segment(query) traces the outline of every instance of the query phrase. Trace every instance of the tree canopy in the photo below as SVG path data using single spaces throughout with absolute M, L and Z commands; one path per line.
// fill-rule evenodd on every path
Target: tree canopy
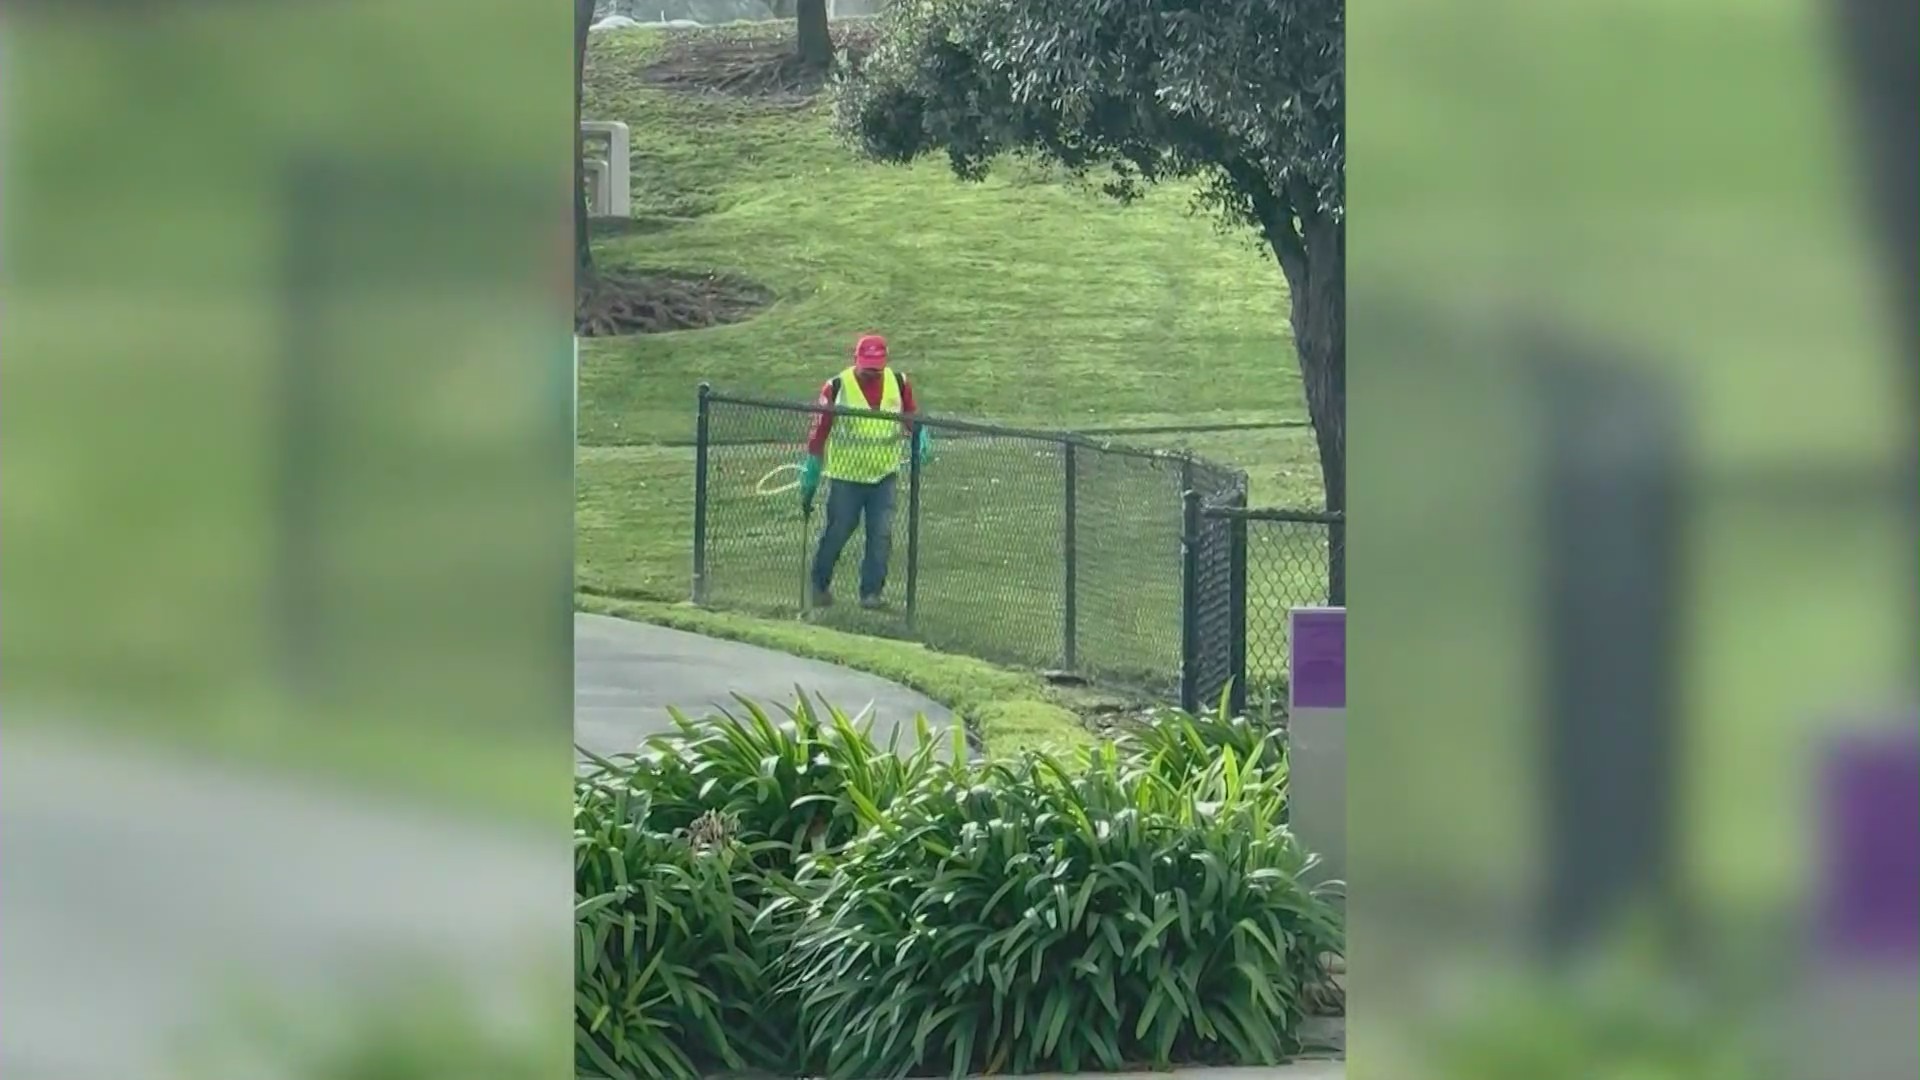
M 871 158 L 901 163 L 944 151 L 958 176 L 977 179 L 1004 153 L 1034 153 L 1084 173 L 1105 173 L 1107 191 L 1124 200 L 1161 179 L 1192 178 L 1203 183 L 1203 199 L 1230 222 L 1254 228 L 1272 251 L 1290 286 L 1293 327 L 1330 510 L 1344 508 L 1344 0 L 896 0 L 874 52 L 841 84 L 836 117 L 844 135 Z
M 1176 176 L 1209 180 L 1217 207 L 1265 234 L 1271 226 L 1286 232 L 1288 212 L 1344 216 L 1343 0 L 896 0 L 882 41 L 841 94 L 839 116 L 843 129 L 870 157 L 901 162 L 943 150 L 960 176 L 980 177 L 993 157 L 1011 151 L 1037 151 L 1075 169 L 1111 169 L 1110 191 L 1125 197 L 1141 184 Z

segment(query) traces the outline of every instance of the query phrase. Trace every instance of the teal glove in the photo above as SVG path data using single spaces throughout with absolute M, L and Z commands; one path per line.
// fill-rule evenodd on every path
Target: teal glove
M 930 430 L 924 426 L 919 426 L 917 430 L 915 452 L 919 463 L 924 465 L 932 461 L 933 457 L 930 434 Z
M 809 455 L 801 466 L 800 493 L 803 512 L 808 514 L 812 511 L 815 498 L 820 484 L 822 465 L 820 457 L 816 455 Z

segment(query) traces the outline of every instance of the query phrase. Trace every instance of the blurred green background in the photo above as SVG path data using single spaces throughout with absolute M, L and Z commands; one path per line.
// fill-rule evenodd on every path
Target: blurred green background
M 1804 960 L 1799 922 L 1818 882 L 1813 774 L 1827 740 L 1846 724 L 1876 722 L 1875 704 L 1910 702 L 1912 525 L 1887 494 L 1851 498 L 1840 487 L 1909 466 L 1912 403 L 1902 394 L 1873 223 L 1864 216 L 1828 5 L 1758 2 L 1611 5 L 1355 5 L 1350 14 L 1351 397 L 1352 541 L 1351 855 L 1353 907 L 1355 1046 L 1404 1035 L 1414 1007 L 1396 988 L 1422 984 L 1447 950 L 1530 949 L 1521 910 L 1546 865 L 1544 740 L 1560 718 L 1547 713 L 1538 480 L 1547 439 L 1530 340 L 1544 332 L 1657 382 L 1681 421 L 1682 518 L 1677 756 L 1683 887 L 1699 904 L 1701 941 L 1758 924 L 1773 971 Z
M 566 245 L 570 98 L 568 13 L 498 0 L 451 6 L 419 0 L 351 0 L 308 5 L 10 5 L 0 19 L 5 117 L 0 243 L 6 362 L 0 373 L 0 538 L 9 576 L 0 603 L 7 753 L 0 761 L 12 1016 L 0 1043 L 7 1068 L 61 1075 L 209 1076 L 177 1043 L 188 1030 L 258 1028 L 236 1014 L 232 992 L 327 1028 L 332 1063 L 268 1033 L 254 1075 L 449 1075 L 471 1061 L 479 1025 L 520 1049 L 489 1056 L 497 1075 L 568 1074 L 560 1029 L 443 1017 L 465 1008 L 421 983 L 444 977 L 510 1017 L 562 1016 L 571 913 L 565 884 L 570 752 L 571 372 Z M 381 1006 L 375 1031 L 344 1003 Z
M 476 797 L 562 807 L 568 740 L 571 353 L 563 303 L 568 90 L 566 19 L 483 2 L 452 17 L 441 5 L 409 2 L 266 9 L 184 6 L 140 14 L 41 11 L 8 20 L 7 333 L 4 536 L 17 566 L 5 602 L 10 716 L 97 725 L 300 763 L 326 760 L 403 785 L 438 773 Z

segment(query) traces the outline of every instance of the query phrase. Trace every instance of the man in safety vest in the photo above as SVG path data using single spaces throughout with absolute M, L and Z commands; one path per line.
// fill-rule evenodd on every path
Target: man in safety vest
M 824 385 L 818 401 L 821 406 L 871 410 L 891 416 L 836 415 L 832 410 L 820 413 L 813 425 L 802 470 L 800 492 L 804 509 L 810 515 L 822 476 L 832 481 L 827 497 L 825 523 L 811 567 L 810 580 L 814 607 L 832 604 L 831 583 L 837 560 L 864 518 L 865 541 L 859 584 L 861 606 L 872 609 L 882 606 L 891 546 L 891 529 L 897 477 L 910 445 L 924 463 L 931 456 L 928 430 L 911 422 L 917 407 L 907 379 L 888 365 L 887 342 L 879 335 L 869 334 L 858 339 L 852 365 Z

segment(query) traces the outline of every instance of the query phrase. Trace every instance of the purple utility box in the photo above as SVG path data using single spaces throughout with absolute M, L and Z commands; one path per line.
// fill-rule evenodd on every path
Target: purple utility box
M 1821 865 L 1817 919 L 1824 951 L 1832 961 L 1846 966 L 1913 967 L 1920 959 L 1920 726 L 1903 724 L 1889 729 L 1850 732 L 1837 736 L 1824 756 L 1820 773 Z
M 1345 608 L 1293 608 L 1290 613 L 1290 709 L 1344 709 L 1346 693 L 1345 650 Z
M 1288 738 L 1290 827 L 1303 846 L 1319 858 L 1312 876 L 1345 882 L 1346 750 L 1345 608 L 1294 608 L 1289 615 L 1290 633 Z

